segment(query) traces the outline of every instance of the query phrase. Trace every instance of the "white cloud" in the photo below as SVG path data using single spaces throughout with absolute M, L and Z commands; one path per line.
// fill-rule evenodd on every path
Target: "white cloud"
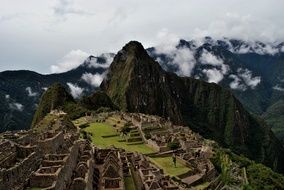
M 86 82 L 94 87 L 98 87 L 101 83 L 103 80 L 105 74 L 101 74 L 95 73 L 97 74 L 88 73 L 84 73 L 81 78 Z
M 170 54 L 176 51 L 176 45 L 178 45 L 179 41 L 180 38 L 175 34 L 168 31 L 168 29 L 164 28 L 158 32 L 156 37 L 158 40 L 158 46 L 156 43 L 155 50 L 158 53 Z
M 267 14 L 255 16 L 258 14 L 256 13 L 254 14 L 251 10 L 246 12 L 241 10 L 235 11 L 231 10 L 236 8 L 230 8 L 229 11 L 227 10 L 221 15 L 217 16 L 214 20 L 212 19 L 210 23 L 206 27 L 202 28 L 196 27 L 194 31 L 194 36 L 210 36 L 219 38 L 225 36 L 230 38 L 234 38 L 248 40 L 248 39 L 253 40 L 275 41 L 275 38 L 278 38 L 280 34 L 283 34 L 283 31 L 278 31 L 275 29 L 279 27 L 275 24 L 279 21 L 276 15 L 274 22 Z M 258 10 L 261 6 L 261 4 L 258 4 Z M 242 6 L 236 5 L 234 5 L 239 8 Z M 271 11 L 268 15 L 272 15 Z
M 6 94 L 8 95 L 5 95 L 5 99 L 7 100 L 10 99 L 10 95 Z
M 236 75 L 232 75 L 234 74 L 230 75 L 229 74 L 229 78 L 232 78 L 233 80 L 230 84 L 230 88 L 236 90 L 240 90 L 244 91 L 248 88 L 243 84 L 242 83 L 242 82 L 240 78 Z
M 81 96 L 84 90 L 84 89 L 75 84 L 69 83 L 66 84 L 69 86 L 71 93 L 71 95 L 75 98 L 77 98 Z
M 9 105 L 10 109 L 19 111 L 23 111 L 24 107 L 22 104 L 16 102 L 14 103 L 10 103 Z
M 176 51 L 172 54 L 173 58 L 173 60 L 172 64 L 174 64 L 178 66 L 179 68 L 178 74 L 184 76 L 191 76 L 193 68 L 195 67 L 196 63 L 193 52 L 191 51 L 187 48 L 178 48 L 180 49 L 176 49 Z
M 240 54 L 252 53 L 256 53 L 261 55 L 270 54 L 270 55 L 274 55 L 280 51 L 279 48 L 274 45 L 270 43 L 263 44 L 259 42 L 252 41 L 248 41 L 244 42 L 243 40 L 242 44 L 243 43 L 240 47 L 236 47 L 232 52 Z
M 203 69 L 202 72 L 207 76 L 209 84 L 210 83 L 212 83 L 212 82 L 217 84 L 223 79 L 223 75 L 221 71 L 216 69 L 217 68 L 212 68 L 214 69 Z
M 27 87 L 25 90 L 28 92 L 28 96 L 33 97 L 38 95 L 38 93 L 34 92 L 33 93 L 31 87 Z
M 277 85 L 273 87 L 273 89 L 279 91 L 284 92 L 284 88 L 283 88 L 278 85 Z
M 104 63 L 100 63 L 98 62 L 98 58 L 96 57 L 92 57 L 87 59 L 88 64 L 89 62 L 88 66 L 90 67 L 97 68 L 108 68 L 113 60 L 114 56 L 114 54 L 106 53 L 104 54 L 102 54 L 101 57 L 105 58 L 106 62 Z
M 11 69 L 30 69 L 46 73 L 50 68 L 50 64 L 56 63 L 57 59 L 72 49 L 77 48 L 97 54 L 105 52 L 116 52 L 127 42 L 134 39 L 142 42 L 145 47 L 154 46 L 160 41 L 155 34 L 165 27 L 179 38 L 190 39 L 195 39 L 196 35 L 202 36 L 211 36 L 215 38 L 227 37 L 248 40 L 246 39 L 265 41 L 279 41 L 284 40 L 284 30 L 283 13 L 284 1 L 278 0 L 234 0 L 200 1 L 178 0 L 173 7 L 172 1 L 152 1 L 148 0 L 142 1 L 124 0 L 123 2 L 115 0 L 101 1 L 86 0 L 82 1 L 75 0 L 71 1 L 58 0 L 48 1 L 29 0 L 25 5 L 11 1 L 2 1 L 0 8 L 1 18 L 9 18 L 4 20 L 0 19 L 1 24 L 0 39 L 1 59 L 0 70 Z M 58 22 L 58 17 L 65 17 L 65 22 Z M 10 18 L 14 14 L 20 16 Z M 163 36 L 162 31 L 159 36 Z M 55 72 L 60 72 L 55 68 Z M 94 15 L 87 13 L 95 13 Z
M 194 57 L 194 52 L 187 48 L 179 48 L 175 47 L 177 46 L 179 42 L 179 38 L 174 34 L 170 33 L 166 30 L 164 29 L 158 33 L 158 38 L 160 39 L 161 43 L 157 46 L 155 48 L 155 52 L 158 54 L 165 54 L 171 58 L 173 60 L 169 62 L 169 64 L 176 65 L 178 68 L 177 74 L 181 75 L 182 76 L 191 76 L 193 68 L 195 67 L 196 63 L 196 61 Z M 157 61 L 160 62 L 159 58 Z
M 42 90 L 46 91 L 48 88 L 46 87 L 42 87 Z
M 258 76 L 253 77 L 252 75 L 252 72 L 250 70 L 246 69 L 239 68 L 238 71 L 239 78 L 240 76 L 244 81 L 247 86 L 251 87 L 251 89 L 255 89 L 256 86 L 261 82 L 261 78 L 262 77 Z
M 215 66 L 221 67 L 221 70 L 222 74 L 227 74 L 229 70 L 229 66 L 223 63 L 225 62 L 220 58 L 219 58 L 206 50 L 203 50 L 201 57 L 199 59 L 201 62 L 203 64 Z
M 61 59 L 60 59 L 56 65 L 52 65 L 51 68 L 50 67 L 52 73 L 59 73 L 68 71 L 77 67 L 84 62 L 84 61 L 89 55 L 88 53 L 84 52 L 83 51 L 78 49 L 79 50 L 73 50 L 71 51 L 67 54 Z

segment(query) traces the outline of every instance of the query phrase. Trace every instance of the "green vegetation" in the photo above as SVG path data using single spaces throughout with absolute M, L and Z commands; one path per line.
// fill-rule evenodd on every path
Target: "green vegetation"
M 128 177 L 124 177 L 125 184 L 126 190 L 135 190 L 136 188 L 132 177 L 130 176 L 126 176 Z
M 176 150 L 180 147 L 180 144 L 177 142 L 169 142 L 171 143 L 167 143 L 169 144 L 167 145 L 170 149 L 175 151 Z
M 80 103 L 76 102 L 66 89 L 60 83 L 54 83 L 42 96 L 39 105 L 34 116 L 32 125 L 33 127 L 38 123 L 52 110 L 57 109 L 62 110 L 67 113 L 69 118 L 72 120 L 79 118 L 83 116 L 87 113 L 109 111 L 113 110 L 117 110 L 117 107 L 113 104 L 108 96 L 103 92 L 96 92 L 92 95 L 87 97 L 83 97 L 79 102 Z
M 120 128 L 126 125 L 126 121 L 121 119 L 118 115 L 114 115 L 112 116 L 107 118 L 106 123 L 107 123 L 113 126 L 115 125 L 116 127 Z
M 90 110 L 98 110 L 98 109 L 103 107 L 104 108 L 110 108 L 112 110 L 116 110 L 119 108 L 113 104 L 111 100 L 105 92 L 101 91 L 97 91 L 90 96 L 85 96 L 79 101 L 80 105 L 81 105 L 86 108 Z
M 59 129 L 63 126 L 69 129 L 70 130 L 75 130 L 76 128 L 72 122 L 70 121 L 69 117 L 65 116 L 58 116 L 50 114 L 47 114 L 32 130 L 35 132 L 40 132 L 38 133 L 44 132 L 50 130 L 55 130 Z
M 54 83 L 42 96 L 40 102 L 36 111 L 33 118 L 32 127 L 33 127 L 51 111 L 51 110 L 56 109 L 63 107 L 63 105 L 68 103 L 68 108 L 72 106 L 71 105 L 75 103 L 75 101 L 73 98 L 60 83 Z
M 280 189 L 284 189 L 284 176 L 280 174 L 273 172 L 270 168 L 263 166 L 265 165 L 253 163 L 247 167 L 248 179 L 249 182 L 251 187 L 254 189 L 262 189 L 269 190 Z
M 91 133 L 92 142 L 96 145 L 100 147 L 105 148 L 112 146 L 112 145 L 118 148 L 123 148 L 126 150 L 134 152 L 136 151 L 145 154 L 154 152 L 153 149 L 152 149 L 144 144 L 129 144 L 126 142 L 122 140 L 124 140 L 123 138 L 119 136 L 119 132 L 114 128 L 108 124 L 104 123 L 91 123 L 90 126 L 84 129 L 87 132 Z M 108 137 L 102 137 L 104 136 L 110 136 Z
M 267 109 L 267 110 L 263 115 L 263 117 L 267 123 L 271 126 L 272 126 L 272 130 L 281 142 L 283 145 L 284 143 L 284 116 L 283 118 L 284 112 L 284 100 L 281 100 L 275 103 Z
M 194 187 L 195 190 L 203 190 L 207 189 L 208 185 L 209 187 L 209 182 L 206 182 L 204 183 Z
M 221 181 L 226 185 L 230 183 L 230 177 L 229 172 L 232 168 L 231 169 L 232 161 L 228 158 L 230 157 L 226 154 L 225 154 L 220 158 L 221 160 L 221 164 L 220 162 L 221 170 Z
M 232 161 L 236 163 L 241 167 L 247 168 L 246 169 L 246 175 L 248 179 L 248 184 L 244 184 L 244 189 L 250 190 L 257 189 L 284 189 L 284 176 L 273 171 L 269 168 L 265 166 L 262 164 L 258 164 L 254 162 L 243 156 L 240 156 L 233 153 L 230 150 L 226 149 L 217 149 L 216 152 L 215 156 L 213 157 L 212 161 L 216 168 L 221 174 L 223 181 L 225 184 L 230 182 L 230 178 L 226 175 L 231 162 Z
M 120 130 L 120 131 L 123 135 L 127 135 L 131 130 L 132 129 L 128 126 L 127 125 L 123 126 Z
M 81 106 L 76 103 L 70 102 L 66 102 L 61 108 L 64 112 L 68 113 L 69 118 L 72 120 L 79 118 L 83 116 L 88 112 L 90 111 L 85 108 Z
M 165 173 L 171 176 L 177 176 L 185 173 L 191 170 L 187 167 L 181 162 L 177 159 L 176 166 L 176 168 L 173 162 L 172 157 L 168 156 L 169 157 L 154 157 L 150 158 L 151 161 L 159 167 L 163 169 Z

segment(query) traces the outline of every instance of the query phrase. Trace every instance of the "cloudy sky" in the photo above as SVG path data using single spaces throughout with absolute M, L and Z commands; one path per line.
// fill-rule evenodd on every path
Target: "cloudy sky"
M 180 38 L 191 39 L 204 36 L 238 38 L 247 40 L 276 41 L 284 41 L 284 21 L 283 0 L 185 0 L 90 0 L 8 0 L 0 0 L 0 71 L 6 70 L 25 69 L 34 70 L 41 73 L 61 72 L 60 66 L 75 65 L 86 58 L 89 54 L 98 55 L 104 52 L 116 52 L 127 42 L 134 39 L 142 42 L 145 47 L 155 46 L 168 40 Z

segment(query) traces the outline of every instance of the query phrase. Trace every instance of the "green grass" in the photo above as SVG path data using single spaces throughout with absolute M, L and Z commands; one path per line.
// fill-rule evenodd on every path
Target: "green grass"
M 104 148 L 105 148 L 109 147 L 113 145 L 118 148 L 122 148 L 129 151 L 142 153 L 146 154 L 155 152 L 152 149 L 144 144 L 138 144 L 128 145 L 127 142 L 119 142 L 119 140 L 123 140 L 123 138 L 119 136 L 110 137 L 104 138 L 101 136 L 110 135 L 114 134 L 113 135 L 117 134 L 116 130 L 111 126 L 105 123 L 91 123 L 89 127 L 85 128 L 84 130 L 93 134 L 91 137 L 92 138 L 92 142 L 99 147 Z
M 128 176 L 126 177 L 124 177 L 125 184 L 126 190 L 135 190 L 136 188 L 132 177 Z
M 171 176 L 177 176 L 185 173 L 189 171 L 191 169 L 184 165 L 178 160 L 177 159 L 176 168 L 173 163 L 172 157 L 153 157 L 155 158 L 150 158 L 151 161 L 159 167 L 163 169 L 165 173 Z
M 114 124 L 118 127 L 120 128 L 124 126 L 126 122 L 125 120 L 121 120 L 120 116 L 116 115 L 114 115 L 112 116 L 108 118 L 107 117 L 106 123 L 111 124 L 109 125 L 114 125 Z M 119 124 L 118 122 L 119 120 Z
M 205 183 L 198 185 L 194 187 L 196 190 L 204 190 L 209 186 L 209 182 L 205 182 Z

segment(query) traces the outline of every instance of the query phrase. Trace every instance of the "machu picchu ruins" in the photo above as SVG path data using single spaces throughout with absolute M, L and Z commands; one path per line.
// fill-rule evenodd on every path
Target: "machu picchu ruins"
M 128 190 L 132 189 L 141 190 L 151 190 L 155 189 L 166 190 L 208 189 L 219 184 L 219 174 L 211 161 L 214 153 L 213 148 L 214 142 L 204 139 L 199 135 L 191 131 L 188 127 L 174 125 L 169 121 L 161 117 L 142 114 L 138 113 L 108 112 L 87 115 L 71 122 L 66 121 L 66 113 L 53 109 L 37 127 L 26 131 L 18 131 L 1 133 L 0 189 L 13 189 L 17 190 L 24 189 L 31 190 L 35 189 L 78 190 L 82 189 L 89 190 Z M 237 177 L 245 182 L 245 176 L 240 172 Z M 101 129 L 107 129 L 106 133 L 101 131 Z M 98 138 L 98 131 L 102 132 Z

